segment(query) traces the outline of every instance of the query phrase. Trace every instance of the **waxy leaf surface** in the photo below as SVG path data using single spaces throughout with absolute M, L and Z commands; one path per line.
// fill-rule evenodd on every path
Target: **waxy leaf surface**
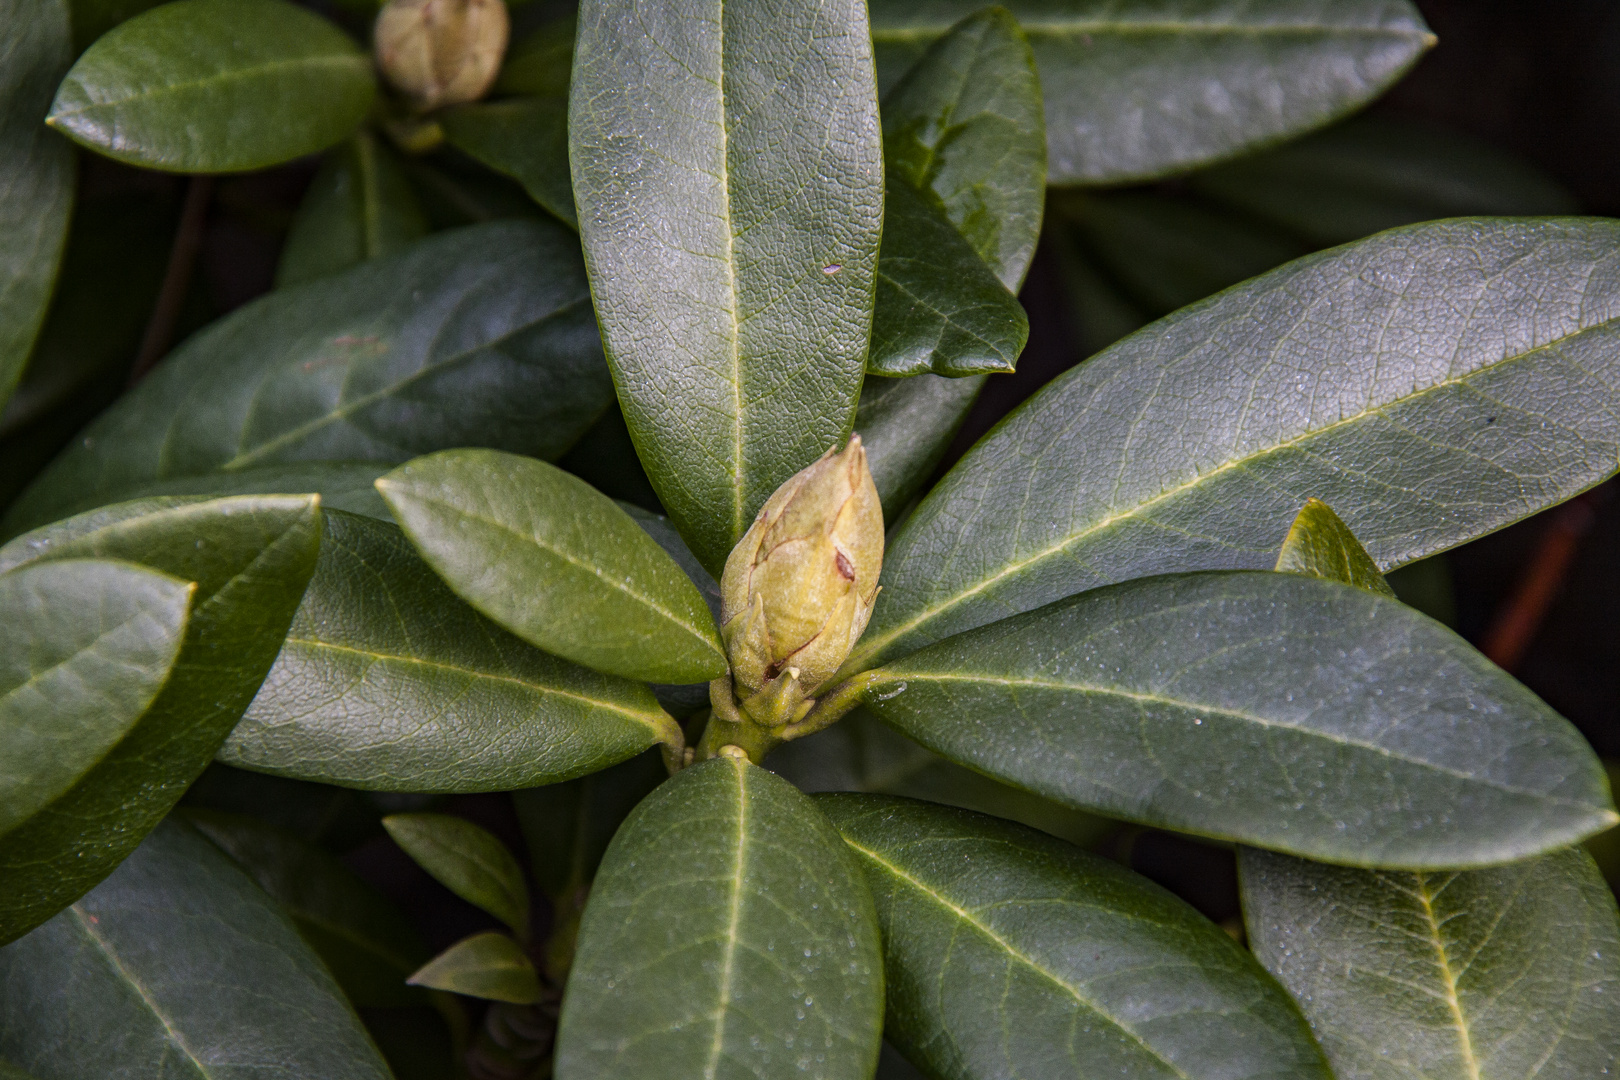
M 1620 917 L 1615 900 L 1588 854 L 1576 847 L 1500 867 L 1466 871 L 1411 873 L 1332 867 L 1254 849 L 1241 849 L 1239 862 L 1248 938 L 1258 958 L 1298 1000 L 1340 1080 L 1575 1080 L 1610 1075 L 1620 1063 Z
M 724 650 L 707 605 L 686 574 L 621 508 L 583 481 L 541 461 L 487 450 L 454 450 L 412 461 L 378 480 L 378 488 L 412 543 L 459 596 L 512 632 L 544 650 L 610 674 L 665 683 L 694 683 L 717 678 L 727 670 Z
M 593 1080 L 642 1074 L 669 1079 L 839 1080 L 870 1075 L 877 1061 L 883 1006 L 882 962 L 871 898 L 854 859 L 815 804 L 785 781 L 745 761 L 722 756 L 683 770 L 648 797 L 626 820 L 605 855 L 584 915 L 560 1020 L 556 1074 L 560 1080 Z
M 548 458 L 562 454 L 613 401 L 576 239 L 561 225 L 538 222 L 499 222 L 438 234 L 401 253 L 259 299 L 196 334 L 83 433 L 12 508 L 4 524 L 15 531 L 118 496 L 127 489 L 177 477 L 312 461 L 369 460 L 396 463 L 446 446 L 489 445 Z
M 390 836 L 429 874 L 459 896 L 502 920 L 520 936 L 527 937 L 529 920 L 528 894 L 521 865 L 499 840 L 483 828 L 458 816 L 433 813 L 394 814 L 382 820 Z
M 565 81 L 561 94 L 528 96 L 489 103 L 468 104 L 444 111 L 438 118 L 449 143 L 493 169 L 518 181 L 535 201 L 564 223 L 577 228 L 568 157 L 568 107 Z
M 618 0 L 588 0 L 581 6 L 570 97 L 570 161 L 580 228 L 606 349 L 630 429 L 659 496 L 702 562 L 716 573 L 762 503 L 784 480 L 846 438 L 864 371 L 883 210 L 881 143 L 866 5 L 855 0 L 784 0 L 766 5 L 726 5 L 717 0 L 685 0 L 649 7 Z
M 331 976 L 273 900 L 222 852 L 184 825 L 162 824 L 107 881 L 30 935 L 0 950 L 0 1055 L 48 1080 L 96 1076 L 134 1079 L 184 1077 L 244 1080 L 388 1080 L 390 1073 Z
M 206 766 L 243 713 L 271 667 L 316 564 L 321 532 L 318 499 L 312 496 L 260 495 L 205 501 L 158 499 L 109 506 L 25 535 L 0 548 L 0 572 L 71 558 L 126 559 L 196 584 L 185 640 L 165 687 L 130 732 L 71 787 L 22 826 L 0 837 L 0 871 L 7 885 L 0 893 L 0 940 L 9 940 L 48 918 L 106 876 L 164 816 Z
M 1167 1080 L 1330 1079 L 1331 1073 L 1297 1008 L 1241 946 L 1183 902 L 1146 878 L 1038 832 L 979 814 L 903 799 L 865 795 L 832 795 L 816 799 L 854 851 L 872 889 L 884 940 L 887 993 L 886 1038 L 938 1080 L 978 1080 L 1041 1076 L 1102 1076 Z
M 325 148 L 354 131 L 369 110 L 376 90 L 370 59 L 351 38 L 321 16 L 282 0 L 182 0 L 159 6 L 115 27 L 92 45 L 65 76 L 52 105 L 48 123 L 86 147 L 117 160 L 142 167 L 192 173 L 235 172 L 269 167 Z
M 377 790 L 428 791 L 497 791 L 553 783 L 599 770 L 676 735 L 672 722 L 644 686 L 583 668 L 535 649 L 498 627 L 458 599 L 421 559 L 395 525 L 333 511 L 326 514 L 320 561 L 273 668 L 244 716 L 218 753 L 221 762 L 285 776 Z
M 849 671 L 1073 593 L 1133 577 L 1181 570 L 1268 567 L 1298 508 L 1311 496 L 1330 504 L 1385 570 L 1444 550 L 1559 502 L 1613 474 L 1620 456 L 1620 411 L 1613 410 L 1620 376 L 1620 224 L 1592 219 L 1450 221 L 1401 229 L 1297 261 L 1149 326 L 1052 382 L 978 444 L 917 509 L 886 550 L 882 594 Z
M 532 961 L 512 938 L 502 933 L 491 931 L 473 935 L 455 944 L 431 960 L 411 976 L 411 984 L 482 998 L 519 1004 L 533 1004 L 542 1000 L 542 990 Z
M 1391 599 L 1304 575 L 1237 572 L 1153 577 L 1087 593 L 963 634 L 880 669 L 866 702 L 882 719 L 945 757 L 1058 801 L 1141 822 L 1350 864 L 1412 867 L 1480 865 L 1539 854 L 1574 842 L 1618 822 L 1600 762 L 1571 725 L 1445 627 Z
M 1049 181 L 1055 184 L 1112 183 L 1162 176 L 1304 132 L 1357 109 L 1390 87 L 1435 42 L 1414 6 L 1404 0 L 1010 0 L 1005 5 L 1024 28 L 1036 58 L 1045 99 Z M 979 0 L 873 0 L 870 17 L 882 88 L 893 86 L 922 52 L 961 18 L 979 9 Z
M 404 173 L 385 143 L 370 131 L 360 131 L 328 155 L 307 190 L 285 241 L 276 274 L 277 287 L 299 284 L 341 271 L 366 260 L 399 252 L 428 232 L 427 222 Z

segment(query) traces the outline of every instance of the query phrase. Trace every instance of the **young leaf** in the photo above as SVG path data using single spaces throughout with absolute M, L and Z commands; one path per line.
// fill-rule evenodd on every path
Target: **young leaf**
M 568 226 L 578 229 L 569 170 L 566 81 L 561 94 L 456 106 L 436 115 L 449 143 L 493 169 L 518 181 L 535 201 Z
M 474 823 L 450 815 L 431 813 L 394 814 L 382 820 L 391 837 L 433 877 L 457 895 L 504 921 L 521 939 L 528 937 L 529 899 L 522 868 L 500 840 Z
M 602 672 L 663 683 L 695 683 L 720 677 L 728 667 L 712 616 L 695 586 L 665 552 L 614 503 L 581 480 L 541 461 L 491 451 L 455 449 L 413 461 L 379 479 L 376 485 L 415 547 L 459 596 L 504 627 L 540 648 Z
M 568 121 L 573 183 L 598 317 L 629 427 L 659 496 L 700 560 L 716 573 L 760 506 L 782 482 L 848 435 L 863 374 L 883 211 L 880 138 L 866 5 L 855 0 L 789 0 L 766 7 L 686 0 L 643 10 L 625 0 L 586 0 L 581 8 Z
M 128 164 L 179 172 L 218 173 L 264 168 L 321 150 L 351 133 L 365 117 L 376 91 L 369 58 L 348 36 L 322 17 L 282 0 L 181 0 L 152 9 L 112 29 L 87 50 L 63 79 L 46 121 L 85 147 Z
M 128 734 L 73 785 L 25 824 L 0 837 L 0 871 L 7 885 L 0 893 L 0 940 L 9 940 L 44 921 L 102 879 L 128 855 L 205 768 L 254 695 L 274 660 L 317 560 L 321 514 L 315 496 L 242 496 L 206 502 L 150 500 L 95 511 L 18 538 L 0 549 L 0 570 L 86 557 L 125 559 L 197 584 L 184 643 L 164 688 Z
M 1231 572 L 1140 579 L 1080 595 L 949 639 L 881 669 L 867 692 L 868 705 L 887 723 L 953 761 L 1061 802 L 1155 825 L 1354 865 L 1422 868 L 1487 864 L 1547 852 L 1617 823 L 1601 766 L 1575 728 L 1447 629 L 1397 602 L 1340 584 L 1294 574 Z
M 366 260 L 399 252 L 427 233 L 427 223 L 404 173 L 385 144 L 369 131 L 361 130 L 327 156 L 305 194 L 284 245 L 276 274 L 276 287 L 295 285 L 341 271 Z
M 277 292 L 248 304 L 190 339 L 77 439 L 9 510 L 3 526 L 13 531 L 117 498 L 124 491 L 159 480 L 319 460 L 400 461 L 447 446 L 484 444 L 549 458 L 563 453 L 612 401 L 576 238 L 559 224 L 500 222 L 435 235 L 396 256 L 374 260 L 329 278 Z
M 608 1076 L 713 1076 L 723 1061 L 726 1075 L 824 1080 L 870 1075 L 878 1056 L 883 1005 L 882 961 L 870 896 L 852 856 L 815 805 L 790 784 L 743 760 L 722 756 L 684 770 L 642 802 L 621 827 L 603 860 L 584 917 L 559 1023 L 556 1072 L 558 1080 L 588 1080 Z
M 1568 1080 L 1606 1075 L 1620 1057 L 1620 912 L 1588 854 L 1576 848 L 1496 868 L 1413 874 L 1334 867 L 1242 848 L 1239 860 L 1246 925 L 1255 954 L 1301 1004 L 1340 1080 L 1521 1080 L 1525 1077 Z
M 193 590 L 191 584 L 123 562 L 75 560 L 26 566 L 0 577 L 0 837 L 20 827 L 67 792 L 127 735 L 155 698 L 169 676 L 185 635 Z
M 892 523 L 935 470 L 983 386 L 986 377 L 951 378 L 926 374 L 903 379 L 868 377 L 863 386 L 855 420 L 888 522 Z
M 55 85 L 70 61 L 69 14 L 64 0 L 0 0 L 0 26 L 5 27 L 4 63 L 0 65 L 0 199 L 0 411 L 5 405 L 22 374 L 47 311 L 67 236 L 74 191 L 74 158 L 72 148 L 41 125 Z
M 1038 66 L 1045 99 L 1049 182 L 1098 184 L 1151 179 L 1302 133 L 1358 109 L 1396 82 L 1434 41 L 1416 9 L 1404 0 L 1338 0 L 1328 5 L 1297 0 L 1266 0 L 1234 6 L 1198 0 L 1123 3 L 1012 0 L 1006 5 L 1026 29 Z M 922 6 L 905 0 L 873 0 L 870 17 L 882 88 L 892 86 L 929 44 L 962 17 L 978 9 L 979 0 L 947 0 Z
M 38 930 L 0 950 L 0 1055 L 43 1076 L 228 1076 L 248 1078 L 295 1076 L 312 1080 L 388 1080 L 389 1072 L 329 973 L 275 904 L 229 858 L 184 825 L 164 822 L 105 882 Z
M 1178 1077 L 1187 1080 L 1278 1077 L 1330 1079 L 1331 1074 L 1300 1013 L 1247 952 L 1175 896 L 1129 871 L 1035 831 L 984 816 L 909 800 L 866 795 L 832 795 L 817 799 L 856 855 L 874 895 L 884 942 L 888 1001 L 884 1035 L 937 1080 L 980 1080 L 1016 1076 Z
M 424 965 L 410 977 L 410 984 L 477 997 L 519 1004 L 534 1004 L 542 999 L 541 987 L 533 963 L 513 939 L 502 933 L 490 931 L 473 935 L 453 945 Z
M 363 1008 L 420 1005 L 421 997 L 406 986 L 405 980 L 428 956 L 427 950 L 413 926 L 393 904 L 360 879 L 340 860 L 286 830 L 249 816 L 187 809 L 183 819 L 229 855 L 283 908 L 304 940 L 320 956 L 352 1004 Z
M 1326 504 L 1311 498 L 1298 513 L 1285 538 L 1275 566 L 1275 571 L 1304 574 L 1357 587 L 1373 593 L 1390 597 L 1396 596 L 1371 558 L 1348 528 Z
M 486 620 L 452 594 L 392 524 L 332 511 L 326 514 L 320 561 L 273 669 L 217 756 L 222 762 L 279 775 L 376 790 L 472 792 L 503 790 L 557 782 L 606 768 L 661 741 L 679 743 L 681 734 L 644 686 L 584 669 L 535 649 Z
M 1539 511 L 1613 474 L 1620 456 L 1620 416 L 1604 407 L 1620 378 L 1614 323 L 1620 312 L 1620 224 L 1590 219 L 1448 221 L 1402 229 L 1297 261 L 1148 327 L 1050 383 L 971 451 L 892 539 L 885 555 L 884 593 L 847 669 L 853 671 L 966 629 L 1103 584 L 1170 570 L 1268 567 L 1297 509 L 1312 496 L 1334 507 L 1384 569 L 1425 557 Z

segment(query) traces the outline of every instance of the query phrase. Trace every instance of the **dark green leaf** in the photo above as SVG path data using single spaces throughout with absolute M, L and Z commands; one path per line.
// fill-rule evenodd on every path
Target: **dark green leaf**
M 278 288 L 298 284 L 341 271 L 366 260 L 399 252 L 427 233 L 427 223 L 406 177 L 386 145 L 373 134 L 362 129 L 328 155 L 305 194 L 283 248 L 276 275 Z
M 187 630 L 193 587 L 185 582 L 123 562 L 74 560 L 24 567 L 0 576 L 0 799 L 0 836 L 18 828 L 67 793 L 129 733 L 167 681 Z
M 28 564 L 87 557 L 127 559 L 197 584 L 183 649 L 162 692 L 128 734 L 69 790 L 23 826 L 0 837 L 0 872 L 7 884 L 0 892 L 0 940 L 9 940 L 45 920 L 101 880 L 129 854 L 205 768 L 253 698 L 275 658 L 315 566 L 320 538 L 320 511 L 314 496 L 241 496 L 208 502 L 159 499 L 124 504 L 89 513 L 23 536 L 0 548 L 0 571 Z
M 41 125 L 55 85 L 70 61 L 68 10 L 63 0 L 0 0 L 0 26 L 5 27 L 4 62 L 0 64 L 0 410 L 4 407 L 18 381 L 46 315 L 66 239 L 74 191 L 74 158 L 71 146 Z
M 1383 569 L 1422 558 L 1539 511 L 1613 474 L 1620 456 L 1620 416 L 1607 407 L 1619 384 L 1620 226 L 1603 220 L 1458 220 L 1410 227 L 1298 261 L 1148 327 L 1052 382 L 974 448 L 893 537 L 886 552 L 882 595 L 849 670 L 1085 589 L 1162 571 L 1270 566 L 1287 527 L 1307 497 L 1322 498 L 1346 521 Z
M 561 1015 L 556 1073 L 559 1080 L 585 1080 L 613 1076 L 747 1076 L 768 1080 L 804 1077 L 837 1080 L 871 1075 L 878 1056 L 883 1003 L 882 962 L 870 897 L 853 858 L 814 804 L 785 781 L 744 761 L 722 756 L 684 770 L 646 799 L 625 822 L 606 854 L 585 913 Z
M 1033 831 L 980 815 L 901 799 L 837 794 L 817 799 L 857 855 L 875 897 L 884 941 L 888 1005 L 885 1035 L 938 1080 L 1063 1076 L 1212 1080 L 1332 1077 L 1299 1012 L 1246 951 L 1179 899 L 1127 870 Z
M 491 103 L 463 105 L 437 115 L 450 143 L 489 167 L 518 181 L 535 201 L 567 225 L 578 228 L 569 173 L 566 83 L 563 94 L 517 98 Z
M 1386 90 L 1435 42 L 1415 8 L 1404 0 L 1336 0 L 1331 4 L 1298 0 L 1164 0 L 1160 2 L 1105 3 L 1100 0 L 1011 0 L 1005 5 L 1024 26 L 1037 61 L 1045 101 L 1049 180 L 1054 184 L 1120 182 L 1161 176 L 1302 133 L 1359 108 Z M 944 0 L 924 5 L 905 0 L 875 0 L 870 14 L 882 88 L 892 86 L 927 46 L 959 19 L 978 9 L 979 0 Z
M 405 980 L 429 955 L 415 929 L 393 904 L 356 876 L 342 861 L 285 830 L 250 817 L 203 811 L 188 811 L 185 820 L 237 861 L 291 918 L 302 937 L 323 960 L 350 1001 L 357 1006 L 385 1007 L 418 1004 L 421 997 L 406 986 Z
M 432 813 L 393 814 L 382 821 L 390 836 L 427 872 L 454 893 L 505 922 L 519 937 L 527 939 L 529 922 L 529 899 L 522 868 L 502 842 L 478 825 L 456 816 Z
M 188 828 L 171 822 L 161 825 L 107 881 L 30 935 L 0 950 L 0 1054 L 47 1079 L 74 1077 L 231 1077 L 243 1080 L 387 1080 L 389 1072 L 327 971 L 279 909 L 229 858 Z
M 1497 868 L 1457 872 L 1405 873 L 1332 867 L 1246 848 L 1239 855 L 1248 936 L 1256 954 L 1301 1004 L 1340 1080 L 1525 1080 L 1580 1080 L 1612 1074 L 1620 1060 L 1620 912 L 1588 854 L 1576 848 Z
M 949 378 L 927 374 L 904 379 L 868 378 L 864 383 L 855 421 L 888 522 L 892 523 L 935 471 L 984 384 L 984 377 Z
M 1340 584 L 1295 574 L 1232 572 L 1141 579 L 1084 594 L 957 636 L 878 670 L 867 704 L 886 722 L 947 758 L 1058 801 L 1150 824 L 1356 865 L 1426 867 L 1480 865 L 1547 852 L 1618 822 L 1601 766 L 1575 728 L 1450 631 L 1397 602 Z
M 559 224 L 500 222 L 433 236 L 396 255 L 257 300 L 191 338 L 120 402 L 96 421 L 10 509 L 4 526 L 16 531 L 158 480 L 313 461 L 368 460 L 396 463 L 444 446 L 491 445 L 544 457 L 560 455 L 613 400 L 609 375 L 603 362 L 576 238 Z
M 335 852 L 348 852 L 384 834 L 379 821 L 383 812 L 365 792 L 230 767 L 215 760 L 188 790 L 178 806 L 185 811 L 198 810 L 236 815 L 248 815 L 289 832 L 301 840 Z
M 1353 534 L 1325 503 L 1311 498 L 1299 512 L 1285 538 L 1275 566 L 1276 571 L 1309 575 L 1354 586 L 1377 594 L 1394 597 L 1395 593 L 1380 573 L 1377 566 Z
M 94 43 L 68 72 L 50 108 L 49 123 L 89 149 L 130 164 L 179 172 L 210 173 L 250 170 L 278 164 L 323 149 L 354 131 L 371 107 L 375 87 L 369 58 L 346 34 L 320 16 L 281 0 L 176 0 L 120 24 Z
M 642 10 L 624 0 L 588 0 L 581 8 L 569 121 L 573 183 L 605 346 L 631 431 L 661 500 L 702 562 L 716 573 L 760 506 L 779 484 L 844 438 L 850 430 L 866 357 L 883 209 L 880 138 L 866 7 L 855 0 L 823 4 L 800 0 L 764 7 L 686 0 Z
M 887 187 L 882 251 L 877 272 L 875 309 L 867 368 L 873 375 L 906 376 L 930 373 L 953 377 L 1012 371 L 1030 333 L 1026 314 L 1019 303 L 929 197 L 896 178 Z
M 534 1004 L 542 998 L 538 976 L 531 960 L 511 938 L 499 932 L 490 931 L 474 935 L 459 942 L 431 960 L 411 977 L 411 984 L 477 997 L 520 1004 Z
M 334 511 L 326 515 L 320 561 L 274 668 L 219 754 L 221 761 L 287 776 L 380 790 L 485 792 L 552 783 L 599 770 L 678 734 L 645 686 L 602 675 L 541 652 L 508 634 L 458 600 L 414 551 L 395 526 Z
M 577 20 L 570 16 L 546 24 L 510 47 L 494 88 L 499 94 L 520 95 L 568 96 L 575 38 L 577 33 Z
M 573 781 L 513 792 L 514 805 L 529 849 L 533 874 L 541 890 L 554 902 L 563 901 L 590 882 L 611 839 L 629 812 L 669 775 L 657 755 L 644 754 L 620 764 Z
M 998 6 L 967 16 L 934 44 L 884 99 L 882 109 L 885 160 L 895 175 L 936 199 L 948 218 L 1009 290 L 1019 289 L 1033 257 L 1041 226 L 1047 166 L 1041 89 L 1029 43 L 1014 17 Z
M 610 499 L 560 469 L 530 458 L 484 450 L 455 450 L 417 459 L 381 478 L 376 485 L 408 536 L 436 572 L 467 602 L 517 635 L 547 651 L 607 673 L 666 683 L 693 683 L 718 678 L 728 667 L 712 616 L 697 589 L 670 557 Z

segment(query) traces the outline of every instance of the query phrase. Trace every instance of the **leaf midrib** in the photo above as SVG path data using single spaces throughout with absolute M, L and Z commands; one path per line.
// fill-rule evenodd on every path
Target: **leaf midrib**
M 1480 1067 L 1474 1052 L 1471 1032 L 1462 1011 L 1456 980 L 1433 905 L 1435 895 L 1429 892 L 1427 875 L 1421 871 L 1414 874 L 1417 886 L 1413 893 L 1419 902 L 1429 931 L 1429 939 L 1435 953 L 1442 984 L 1443 995 L 1451 1015 L 1458 1039 L 1458 1045 L 1469 1080 L 1481 1080 Z
M 737 786 L 737 834 L 731 886 L 728 903 L 729 911 L 715 1017 L 715 1030 L 708 1060 L 704 1068 L 704 1080 L 715 1080 L 717 1067 L 723 1052 L 726 1020 L 730 1010 L 735 959 L 737 949 L 741 917 L 743 880 L 745 876 L 748 845 L 746 770 L 751 766 L 730 761 Z
M 115 109 L 134 101 L 148 101 L 196 90 L 216 91 L 222 83 L 251 80 L 274 74 L 282 69 L 354 66 L 364 69 L 367 65 L 366 57 L 354 54 L 330 54 L 323 56 L 273 60 L 212 75 L 206 78 L 173 83 L 128 94 L 122 97 L 93 101 L 86 105 L 62 112 L 53 112 L 46 122 L 55 127 L 63 118 L 75 117 L 101 110 Z

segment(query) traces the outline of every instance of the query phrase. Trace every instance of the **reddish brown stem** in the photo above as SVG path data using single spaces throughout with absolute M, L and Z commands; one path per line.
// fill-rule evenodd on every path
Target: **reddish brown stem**
M 1597 508 L 1610 494 L 1604 486 L 1577 497 L 1554 511 L 1515 588 L 1498 610 L 1482 638 L 1481 651 L 1497 665 L 1510 672 L 1516 671 L 1563 588 L 1564 581 L 1584 539 L 1594 524 Z
M 167 353 L 172 345 L 201 247 L 213 185 L 212 176 L 197 175 L 190 178 L 163 281 L 129 376 L 129 384 L 134 385 Z

